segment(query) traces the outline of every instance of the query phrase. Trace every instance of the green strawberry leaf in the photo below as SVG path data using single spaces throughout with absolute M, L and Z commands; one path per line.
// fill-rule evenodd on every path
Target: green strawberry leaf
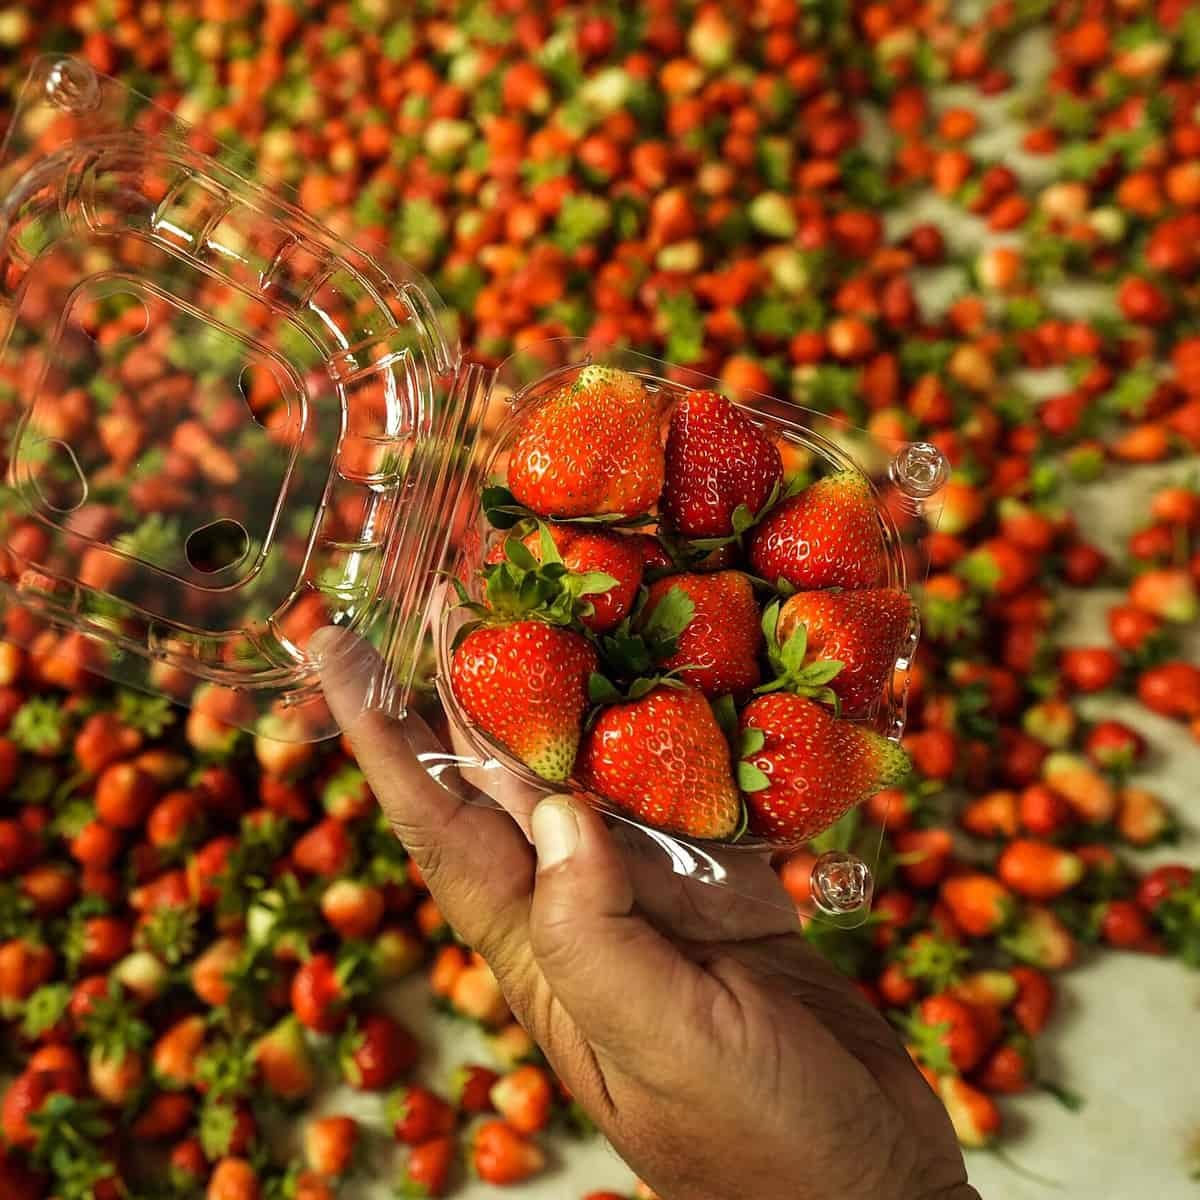
M 588 692 L 589 698 L 593 704 L 610 704 L 620 702 L 624 697 L 617 687 L 605 676 L 597 672 L 592 672 L 589 677 L 588 684 Z
M 532 515 L 524 506 L 519 505 L 512 493 L 506 487 L 495 485 L 484 488 L 481 494 L 481 504 L 485 517 L 493 527 L 502 530 L 510 529 L 520 521 Z
M 710 706 L 717 724 L 721 729 L 727 740 L 732 741 L 738 727 L 738 716 L 732 695 L 726 694 L 713 702 Z
M 745 758 L 757 753 L 765 743 L 765 733 L 760 729 L 751 727 L 746 729 L 742 734 L 739 747 L 740 757 Z
M 668 658 L 677 651 L 679 638 L 693 619 L 695 611 L 694 602 L 681 587 L 676 586 L 669 589 L 642 624 L 642 633 L 656 659 Z
M 677 681 L 672 681 L 665 678 L 641 677 L 633 681 L 628 690 L 628 699 L 633 700 L 641 699 L 661 684 L 680 686 Z
M 751 793 L 764 790 L 770 785 L 770 779 L 764 772 L 752 763 L 745 761 L 739 761 L 737 765 L 737 780 L 740 790 Z
M 734 535 L 739 536 L 751 528 L 756 522 L 756 515 L 744 504 L 739 504 L 732 514 L 731 519 Z
M 729 840 L 734 843 L 738 842 L 744 837 L 748 830 L 749 820 L 749 810 L 744 802 L 739 807 L 739 819 L 736 827 Z

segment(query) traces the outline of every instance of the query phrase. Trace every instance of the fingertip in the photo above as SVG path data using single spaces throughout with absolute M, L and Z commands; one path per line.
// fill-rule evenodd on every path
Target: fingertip
M 580 821 L 572 797 L 565 795 L 553 795 L 542 800 L 533 811 L 530 821 L 530 830 L 537 856 L 538 873 L 544 873 L 566 864 L 577 850 L 581 834 Z
M 349 630 L 334 626 L 326 626 L 315 631 L 308 642 L 308 654 L 316 666 L 325 698 L 336 721 L 343 730 L 348 730 L 371 705 L 372 698 L 379 688 L 383 673 L 383 662 L 372 645 Z

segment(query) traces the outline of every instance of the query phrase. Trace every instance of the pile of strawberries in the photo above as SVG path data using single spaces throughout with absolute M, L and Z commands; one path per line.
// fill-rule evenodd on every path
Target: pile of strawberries
M 1011 1094 L 1072 1081 L 1043 1078 L 1034 1054 L 1072 967 L 1109 948 L 1200 963 L 1200 886 L 1193 849 L 1159 849 L 1183 823 L 1140 771 L 1162 761 L 1169 736 L 1196 738 L 1200 684 L 1194 639 L 1200 499 L 1187 459 L 1200 449 L 1200 298 L 1194 284 L 1200 241 L 1200 12 L 1186 0 L 996 0 L 966 21 L 942 4 L 760 0 L 744 6 L 659 0 L 536 8 L 511 0 L 406 7 L 379 0 L 104 2 L 8 7 L 0 17 L 0 82 L 13 91 L 35 51 L 73 49 L 196 124 L 197 146 L 296 186 L 302 204 L 340 231 L 363 229 L 427 272 L 461 324 L 462 342 L 487 363 L 546 338 L 576 334 L 720 376 L 723 388 L 769 392 L 867 428 L 882 441 L 930 440 L 954 466 L 921 605 L 922 642 L 908 675 L 910 778 L 871 799 L 808 848 L 780 854 L 780 877 L 807 905 L 813 852 L 884 834 L 873 920 L 856 932 L 813 923 L 808 936 L 893 1019 L 972 1147 L 999 1137 Z M 260 764 L 206 699 L 186 723 L 166 724 L 43 649 L 2 652 L 0 779 L 4 779 L 0 984 L 15 1115 L 43 1095 L 36 1139 L 14 1124 L 0 1188 L 5 1197 L 89 1196 L 91 1175 L 177 1155 L 172 1184 L 137 1183 L 134 1195 L 325 1196 L 337 1182 L 307 1164 L 289 1179 L 264 1150 L 272 1100 L 265 1073 L 234 1069 L 287 1012 L 291 999 L 250 975 L 249 894 L 282 892 L 280 940 L 298 923 L 314 956 L 336 960 L 356 1023 L 373 1012 L 361 946 L 331 925 L 323 894 L 384 893 L 375 942 L 411 953 L 449 936 L 415 880 L 381 882 L 392 847 L 366 816 L 349 817 L 328 784 L 354 768 L 333 748 L 299 752 L 259 740 Z M 233 983 L 206 1034 L 204 1077 L 192 1088 L 160 1087 L 153 1061 L 124 1103 L 101 1098 L 111 1017 L 62 1017 L 63 992 L 116 990 L 115 1005 L 151 1031 L 126 1038 L 139 1062 L 175 1021 L 208 1014 L 205 973 Z M 485 967 L 448 940 L 432 953 L 431 988 L 446 1006 L 489 1024 L 500 1070 L 519 1041 Z M 1158 478 L 1116 545 L 1103 545 L 1078 499 L 1144 471 Z M 494 1178 L 533 1171 L 539 1154 L 508 1110 L 475 1157 Z M 154 807 L 185 814 L 178 846 L 165 815 L 126 827 L 119 809 L 130 766 L 156 780 Z M 611 585 L 546 627 L 580 634 L 618 693 L 644 673 L 609 668 L 584 617 L 602 616 Z M 443 1109 L 422 1127 L 407 1168 L 434 1193 L 448 1150 Z M 545 520 L 556 552 L 578 574 L 570 542 L 607 532 L 632 542 L 638 527 Z M 1021 40 L 1034 30 L 1052 43 L 1046 71 L 1016 96 Z M 153 1107 L 193 1113 L 157 1144 L 136 1121 Z M 154 1001 L 125 958 L 148 953 L 166 967 L 167 983 Z M 927 196 L 956 211 L 955 228 L 893 209 Z M 954 275 L 954 298 L 943 309 L 918 300 L 926 274 Z M 1020 155 L 998 149 L 988 97 L 1019 127 Z M 1109 308 L 1062 304 L 1063 283 L 1109 290 Z M 453 1139 L 490 1083 L 481 1066 L 462 1093 Z M 1080 642 L 1074 614 L 1099 598 L 1108 627 Z M 175 880 L 172 903 L 131 907 L 161 875 Z M 130 395 L 122 388 L 111 428 L 128 458 Z M 236 877 L 235 898 L 223 912 L 198 883 Z M 530 530 L 526 571 L 549 571 L 540 531 Z M 261 848 L 264 807 L 286 821 L 278 841 Z M 111 735 L 121 754 L 103 765 L 86 747 Z M 180 930 L 147 941 L 147 913 Z M 281 949 L 269 968 L 287 978 L 299 965 Z M 1118 719 L 1101 711 L 1115 694 L 1131 699 Z M 304 1049 L 333 1047 L 339 1035 L 313 1033 Z M 266 1000 L 258 1017 L 242 1014 L 246 993 Z M 147 478 L 147 512 L 165 494 Z M 761 684 L 776 668 L 757 654 Z
M 836 471 L 806 486 L 802 467 L 786 475 L 781 450 L 764 429 L 717 391 L 688 391 L 673 399 L 662 438 L 664 393 L 634 374 L 591 365 L 541 399 L 517 429 L 507 462 L 507 484 L 486 488 L 482 502 L 492 524 L 502 530 L 480 573 L 482 601 L 463 604 L 478 620 L 459 628 L 451 664 L 450 687 L 467 717 L 546 781 L 572 782 L 656 828 L 708 839 L 735 840 L 743 831 L 782 845 L 802 844 L 837 821 L 847 810 L 909 771 L 903 751 L 855 719 L 875 715 L 910 632 L 910 600 L 903 590 L 879 585 L 887 577 L 883 530 L 870 483 L 853 470 Z

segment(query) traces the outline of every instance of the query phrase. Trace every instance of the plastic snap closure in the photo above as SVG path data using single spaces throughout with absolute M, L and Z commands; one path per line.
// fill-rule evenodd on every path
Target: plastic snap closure
M 249 548 L 249 537 L 246 530 L 238 521 L 222 519 L 207 524 L 188 535 L 185 545 L 185 555 L 189 564 L 200 573 L 212 574 L 235 565 L 244 558 Z
M 46 78 L 45 87 L 47 96 L 51 103 L 66 111 L 80 113 L 90 111 L 98 106 L 100 99 L 99 81 L 95 71 L 87 64 L 78 60 L 62 59 L 52 66 Z
M 934 446 L 925 442 L 916 442 L 905 446 L 893 459 L 890 466 L 890 476 L 903 493 L 914 499 L 925 499 L 937 492 L 946 482 L 950 474 L 949 465 L 944 455 Z
M 873 883 L 869 868 L 857 856 L 839 851 L 829 851 L 819 857 L 814 864 L 812 872 L 812 897 L 818 908 L 828 915 L 844 915 L 858 910 L 869 904 Z

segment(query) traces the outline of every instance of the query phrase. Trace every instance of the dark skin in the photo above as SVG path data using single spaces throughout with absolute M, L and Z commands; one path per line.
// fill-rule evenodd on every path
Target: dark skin
M 763 897 L 761 903 L 665 871 L 660 850 L 569 796 L 538 797 L 492 770 L 468 772 L 470 784 L 499 800 L 500 808 L 467 803 L 463 778 L 450 768 L 431 778 L 446 753 L 415 717 L 397 721 L 368 707 L 365 690 L 380 671 L 372 650 L 344 634 L 323 630 L 314 641 L 327 698 L 394 830 L 414 859 L 447 921 L 488 960 L 516 1017 L 542 1047 L 554 1069 L 627 1163 L 666 1200 L 975 1200 L 948 1117 L 884 1019 L 803 940 L 793 908 L 764 860 L 742 863 L 738 890 Z

